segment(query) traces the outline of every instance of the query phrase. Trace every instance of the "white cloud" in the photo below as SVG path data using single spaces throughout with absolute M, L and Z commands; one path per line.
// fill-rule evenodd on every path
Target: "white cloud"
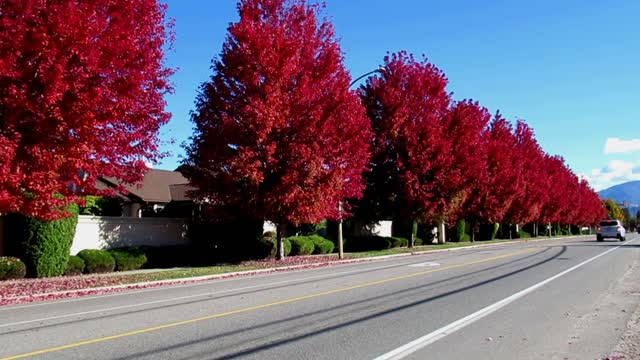
M 624 140 L 617 138 L 607 138 L 604 149 L 604 153 L 606 154 L 635 152 L 640 151 L 640 139 Z
M 593 169 L 590 174 L 580 175 L 597 191 L 599 191 L 615 185 L 635 180 L 640 180 L 640 161 L 610 160 L 606 167 Z

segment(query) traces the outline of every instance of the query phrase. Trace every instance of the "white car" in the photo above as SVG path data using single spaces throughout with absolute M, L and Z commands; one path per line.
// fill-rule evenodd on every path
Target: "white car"
M 618 220 L 602 220 L 597 226 L 596 230 L 597 236 L 597 241 L 602 241 L 606 238 L 615 238 L 621 241 L 625 241 L 626 237 L 626 231 L 622 223 Z

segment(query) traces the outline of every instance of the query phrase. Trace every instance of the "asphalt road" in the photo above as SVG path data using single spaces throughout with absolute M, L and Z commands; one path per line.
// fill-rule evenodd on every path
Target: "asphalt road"
M 75 359 L 387 359 L 597 359 L 609 354 L 617 344 L 640 300 L 640 241 L 637 234 L 629 234 L 627 242 L 607 241 L 599 244 L 594 237 L 563 240 L 549 240 L 454 251 L 314 269 L 83 298 L 0 308 L 0 358 Z

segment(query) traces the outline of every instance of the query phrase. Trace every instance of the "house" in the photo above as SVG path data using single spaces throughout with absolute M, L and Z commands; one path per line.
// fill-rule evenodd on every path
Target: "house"
M 132 185 L 123 183 L 114 178 L 99 178 L 95 188 L 100 190 L 117 188 L 121 186 L 127 191 L 118 191 L 117 197 L 122 205 L 122 216 L 139 218 L 144 217 L 191 217 L 194 209 L 194 203 L 187 193 L 194 188 L 189 185 L 188 181 L 180 172 L 155 169 L 150 169 L 140 183 Z

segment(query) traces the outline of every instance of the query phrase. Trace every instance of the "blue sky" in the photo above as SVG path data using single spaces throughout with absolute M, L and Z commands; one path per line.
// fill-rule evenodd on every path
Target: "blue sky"
M 406 50 L 417 55 L 426 54 L 431 61 L 445 72 L 455 99 L 473 98 L 493 112 L 499 109 L 507 119 L 523 118 L 535 131 L 537 139 L 546 152 L 563 156 L 571 170 L 589 180 L 596 190 L 631 180 L 640 180 L 640 20 L 640 1 L 631 0 L 495 1 L 452 0 L 448 1 L 408 0 L 326 0 L 325 15 L 333 22 L 345 56 L 345 65 L 354 78 L 378 67 L 387 52 Z M 174 77 L 175 93 L 167 97 L 168 109 L 173 115 L 171 122 L 161 130 L 162 150 L 172 152 L 156 167 L 174 170 L 184 152 L 179 145 L 191 136 L 193 126 L 189 119 L 199 85 L 211 76 L 210 61 L 220 53 L 229 23 L 237 20 L 236 0 L 168 0 L 168 15 L 175 19 L 176 40 L 173 49 L 167 52 L 167 64 L 178 69 Z

